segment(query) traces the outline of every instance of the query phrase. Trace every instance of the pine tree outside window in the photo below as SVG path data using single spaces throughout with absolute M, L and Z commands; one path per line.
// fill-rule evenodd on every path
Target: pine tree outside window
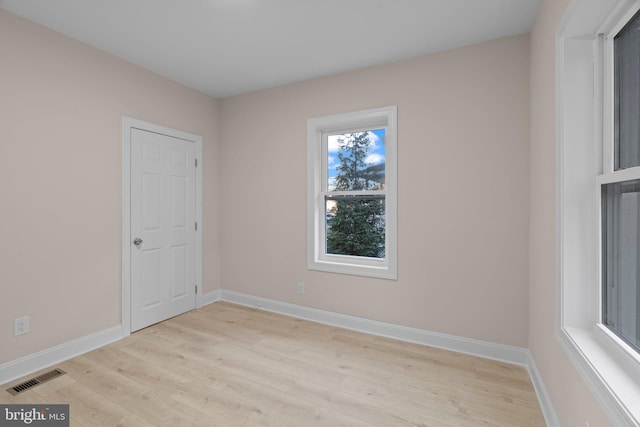
M 326 216 L 326 250 L 327 254 L 356 256 L 375 258 L 384 258 L 386 254 L 385 245 L 385 194 L 379 194 L 384 190 L 385 164 L 384 141 L 385 129 L 378 129 L 334 135 L 327 135 L 328 147 L 327 174 L 329 178 L 327 184 L 328 190 L 325 196 Z
M 310 119 L 308 125 L 308 269 L 396 279 L 396 106 Z

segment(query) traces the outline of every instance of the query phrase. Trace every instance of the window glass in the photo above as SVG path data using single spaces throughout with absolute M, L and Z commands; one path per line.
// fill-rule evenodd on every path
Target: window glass
M 616 36 L 614 40 L 614 125 L 615 132 L 614 143 L 615 152 L 614 157 L 614 170 L 624 169 L 640 165 L 640 71 L 640 21 L 640 13 L 634 16 Z
M 375 258 L 385 258 L 385 195 L 374 196 L 349 195 L 335 197 L 325 196 L 326 216 L 326 253 L 334 255 L 345 255 Z
M 631 346 L 640 351 L 640 213 L 640 180 L 634 180 L 603 185 L 602 190 L 603 244 L 603 257 L 605 261 L 603 265 L 603 323 Z
M 348 191 L 379 190 L 384 188 L 385 170 L 385 129 L 374 129 L 365 131 L 328 135 L 327 142 L 327 187 L 328 191 Z
M 344 255 L 374 258 L 385 258 L 385 198 L 383 194 L 373 196 L 369 193 L 385 189 L 385 128 L 327 135 L 327 194 L 325 198 L 325 210 L 326 214 L 325 233 L 326 242 L 325 253 L 332 255 Z M 341 194 L 330 194 L 338 191 Z

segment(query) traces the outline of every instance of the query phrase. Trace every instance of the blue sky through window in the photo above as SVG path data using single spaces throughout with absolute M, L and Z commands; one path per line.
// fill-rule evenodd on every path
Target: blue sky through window
M 368 167 L 378 165 L 384 164 L 386 159 L 385 146 L 385 129 L 375 129 L 367 131 L 370 143 L 365 161 Z M 340 148 L 339 140 L 352 132 L 342 134 L 328 135 L 328 147 L 327 168 L 328 186 L 329 192 L 335 188 L 334 181 L 339 163 L 338 155 L 341 151 L 344 155 L 348 154 Z

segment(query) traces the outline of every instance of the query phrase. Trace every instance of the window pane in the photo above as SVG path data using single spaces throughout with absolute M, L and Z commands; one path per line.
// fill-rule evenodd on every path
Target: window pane
M 355 191 L 384 189 L 385 181 L 385 129 L 375 129 L 368 131 L 328 135 L 328 144 L 327 173 L 328 181 L 327 185 L 328 191 Z
M 615 170 L 638 166 L 640 165 L 640 71 L 640 22 L 640 15 L 636 14 L 614 39 L 614 55 L 615 59 L 614 82 L 614 92 L 615 100 L 614 105 L 615 135 L 614 144 L 615 151 L 614 156 Z
M 603 323 L 634 348 L 640 351 L 640 207 L 640 180 L 635 180 L 624 182 L 604 185 L 602 190 L 603 202 L 603 210 L 602 214 L 603 222 Z
M 326 253 L 334 255 L 346 255 L 376 258 L 385 258 L 385 195 L 367 196 L 353 196 L 325 197 L 326 221 Z

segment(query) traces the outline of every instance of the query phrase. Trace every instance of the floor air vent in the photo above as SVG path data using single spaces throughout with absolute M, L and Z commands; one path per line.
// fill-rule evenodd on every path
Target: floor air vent
M 44 383 L 53 379 L 66 373 L 62 370 L 57 368 L 53 370 L 28 380 L 22 383 L 7 389 L 8 392 L 13 395 L 16 395 L 23 392 L 28 390 L 40 384 Z

